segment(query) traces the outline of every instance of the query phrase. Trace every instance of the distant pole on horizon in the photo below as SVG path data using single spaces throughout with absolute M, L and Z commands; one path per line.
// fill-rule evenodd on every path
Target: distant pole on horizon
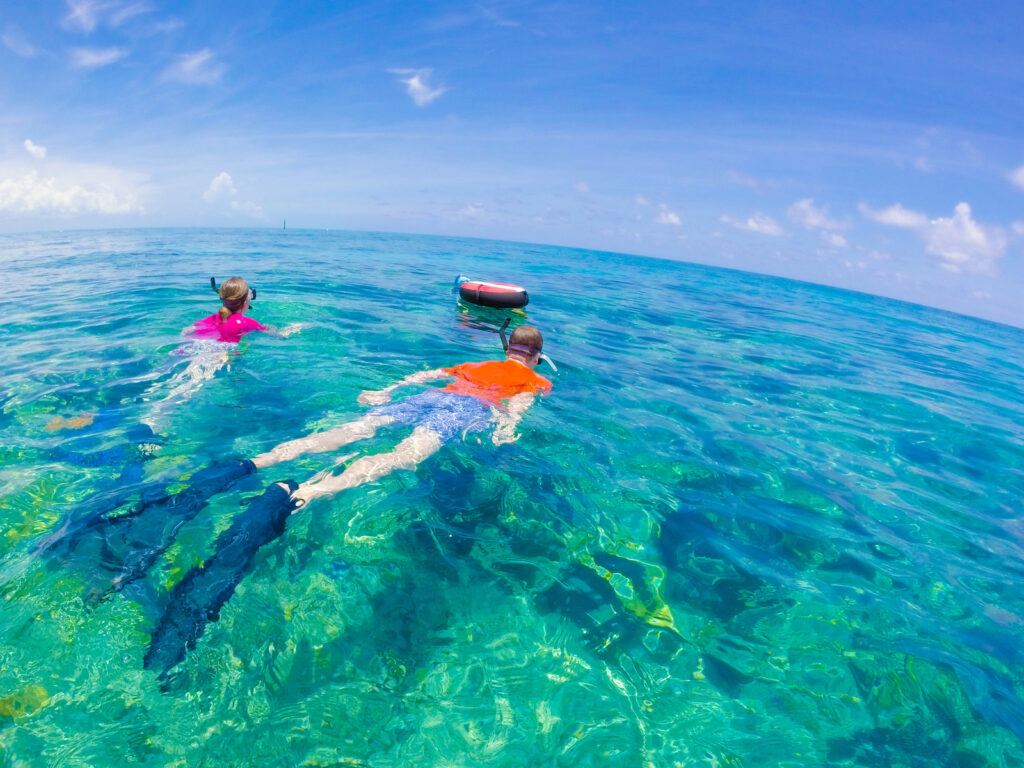
M 283 222 L 282 229 L 285 230 L 286 230 L 286 219 L 284 219 Z

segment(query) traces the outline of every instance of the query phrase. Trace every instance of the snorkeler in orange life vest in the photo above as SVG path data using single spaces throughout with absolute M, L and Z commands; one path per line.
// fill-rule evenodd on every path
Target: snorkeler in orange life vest
M 261 496 L 250 500 L 246 509 L 217 540 L 215 555 L 188 573 L 173 589 L 168 605 L 153 635 L 143 665 L 160 672 L 162 677 L 184 657 L 242 580 L 258 548 L 280 536 L 290 515 L 314 499 L 373 481 L 398 469 L 413 469 L 452 438 L 493 427 L 491 439 L 495 445 L 515 442 L 517 425 L 538 394 L 550 393 L 552 383 L 533 371 L 542 358 L 543 338 L 536 327 L 525 325 L 516 328 L 506 344 L 506 360 L 471 363 L 415 373 L 382 390 L 361 392 L 357 401 L 374 407 L 360 419 L 329 430 L 284 443 L 248 461 L 228 462 L 193 475 L 209 482 L 202 490 L 206 498 L 225 489 L 242 476 L 306 454 L 332 451 L 356 441 L 374 436 L 378 429 L 389 425 L 412 425 L 413 431 L 390 452 L 359 457 L 337 477 L 326 471 L 301 484 L 290 481 L 272 484 Z M 451 381 L 445 388 L 433 389 L 391 403 L 391 393 L 399 387 L 447 379 Z M 212 482 L 214 473 L 223 479 L 222 483 Z

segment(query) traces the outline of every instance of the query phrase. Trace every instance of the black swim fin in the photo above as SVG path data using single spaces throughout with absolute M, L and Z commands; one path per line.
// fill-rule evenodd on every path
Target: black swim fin
M 181 527 L 196 516 L 206 505 L 211 497 L 228 489 L 235 483 L 257 470 L 250 460 L 240 461 L 235 460 L 212 465 L 193 474 L 187 487 L 177 493 L 148 504 L 141 510 L 144 514 L 136 513 L 117 535 L 121 540 L 128 543 L 129 549 L 125 555 L 116 559 L 105 557 L 105 565 L 119 567 L 119 574 L 112 580 L 111 591 L 119 591 L 132 582 L 144 576 L 155 560 L 173 544 Z
M 182 526 L 198 514 L 211 497 L 226 490 L 239 480 L 256 471 L 255 465 L 250 461 L 233 460 L 219 463 L 196 472 L 180 492 L 170 494 L 170 483 L 154 483 L 142 489 L 139 501 L 116 517 L 110 513 L 125 505 L 124 497 L 112 499 L 113 504 L 93 503 L 93 510 L 76 520 L 69 521 L 61 531 L 48 537 L 37 549 L 37 553 L 44 553 L 59 549 L 65 552 L 75 551 L 86 539 L 97 541 L 102 553 L 103 567 L 116 572 L 109 588 L 96 591 L 92 596 L 93 602 L 114 591 L 118 591 L 144 575 L 159 556 L 171 546 Z
M 221 608 L 230 598 L 238 584 L 246 574 L 258 549 L 282 534 L 288 518 L 299 504 L 290 495 L 299 486 L 293 481 L 286 481 L 287 491 L 275 483 L 260 496 L 249 501 L 246 509 L 216 541 L 214 555 L 201 566 L 194 568 L 172 589 L 169 602 L 153 634 L 143 663 L 145 668 L 158 671 L 161 679 L 165 679 L 169 671 L 183 659 L 187 651 L 193 648 L 209 622 L 218 620 Z

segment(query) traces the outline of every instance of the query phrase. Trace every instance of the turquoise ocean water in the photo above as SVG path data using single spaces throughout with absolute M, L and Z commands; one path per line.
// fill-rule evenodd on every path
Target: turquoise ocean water
M 1024 766 L 1024 523 L 1020 520 L 1024 488 L 1024 331 L 921 307 L 745 273 L 603 253 L 475 240 L 307 231 L 158 230 L 0 236 L 0 764 L 12 766 Z M 98 500 L 136 493 L 149 481 L 179 479 L 221 457 L 249 455 L 364 413 L 355 396 L 419 370 L 498 356 L 501 312 L 459 307 L 449 288 L 456 273 L 525 284 L 532 298 L 524 319 L 541 327 L 556 365 L 553 393 L 525 416 L 517 443 L 497 448 L 471 434 L 410 471 L 313 503 L 292 517 L 283 536 L 264 547 L 229 602 L 164 686 L 141 662 L 170 588 L 211 552 L 213 539 L 268 482 L 330 470 L 338 455 L 309 456 L 262 471 L 219 496 L 183 528 L 143 581 L 102 599 L 103 551 L 41 556 L 38 543 Z M 275 326 L 310 324 L 291 339 L 248 336 L 202 386 L 179 387 L 197 351 L 182 347 L 181 329 L 218 307 L 207 279 L 246 276 L 259 294 L 251 316 Z M 354 451 L 386 451 L 405 433 L 384 431 Z

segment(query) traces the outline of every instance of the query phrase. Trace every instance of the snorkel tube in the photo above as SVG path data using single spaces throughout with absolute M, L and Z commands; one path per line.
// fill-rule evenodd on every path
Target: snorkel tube
M 506 337 L 505 332 L 511 321 L 511 318 L 506 318 L 499 330 L 499 334 L 503 348 L 506 355 L 511 347 L 515 351 L 523 352 L 529 354 L 533 351 L 524 346 L 516 345 L 510 346 L 508 339 Z M 554 363 L 549 357 L 540 352 L 539 357 L 540 362 L 545 362 L 557 373 L 558 370 Z
M 219 295 L 220 295 L 220 288 L 216 281 L 216 277 L 210 276 L 210 284 L 213 291 Z M 250 304 L 256 300 L 257 293 L 255 289 L 250 286 L 250 294 L 249 298 Z
M 503 349 L 503 351 L 507 353 L 509 346 L 508 340 L 505 335 L 505 331 L 510 323 L 512 318 L 506 318 L 503 324 L 499 330 L 499 334 Z

